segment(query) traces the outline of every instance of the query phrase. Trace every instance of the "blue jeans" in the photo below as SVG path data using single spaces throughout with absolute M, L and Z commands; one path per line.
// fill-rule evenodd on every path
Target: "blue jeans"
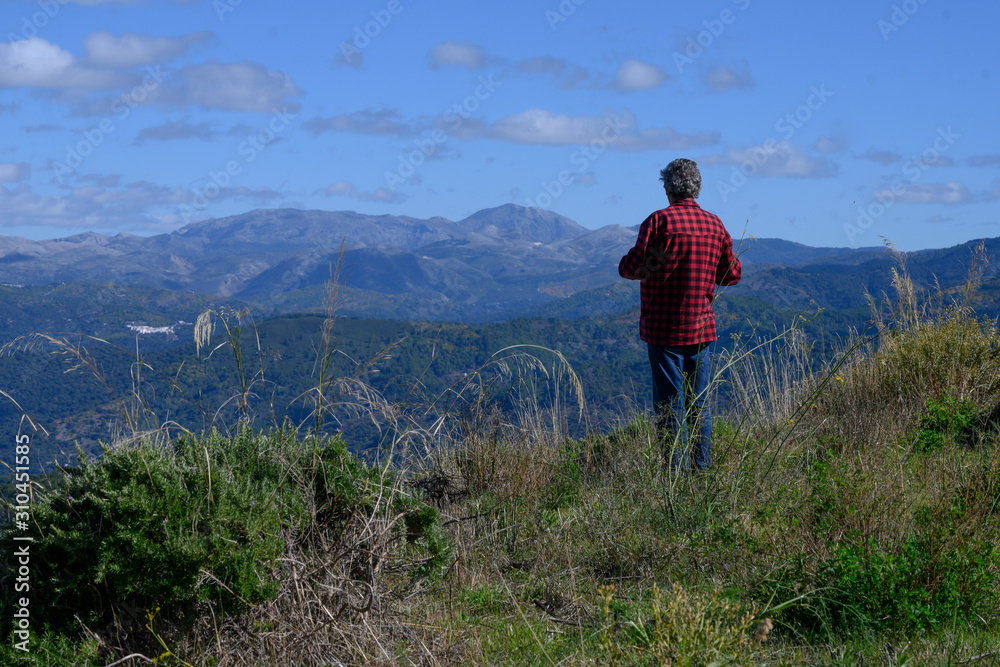
M 688 471 L 692 455 L 695 468 L 702 470 L 709 468 L 711 461 L 711 419 L 708 392 L 711 377 L 710 364 L 713 344 L 709 342 L 695 345 L 677 346 L 658 346 L 648 343 L 648 354 L 652 372 L 654 408 L 657 416 L 657 425 L 661 441 L 666 448 L 665 455 L 674 471 Z

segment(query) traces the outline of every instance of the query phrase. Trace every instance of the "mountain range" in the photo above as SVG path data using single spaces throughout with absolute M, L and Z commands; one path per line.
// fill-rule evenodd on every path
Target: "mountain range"
M 194 223 L 169 233 L 152 236 L 85 234 L 43 241 L 0 236 L 0 284 L 19 286 L 98 283 L 215 295 L 249 303 L 265 315 L 321 310 L 325 284 L 331 279 L 341 253 L 342 314 L 403 319 L 484 322 L 557 312 L 579 316 L 636 307 L 636 286 L 625 283 L 617 275 L 618 260 L 634 243 L 638 226 L 609 225 L 592 231 L 557 213 L 510 204 L 477 212 L 461 220 L 290 209 L 255 210 L 239 215 Z M 891 288 L 891 271 L 899 259 L 884 248 L 816 248 L 778 239 L 735 238 L 734 242 L 744 265 L 744 281 L 730 291 L 781 307 L 855 308 L 865 306 L 865 292 L 877 295 Z M 974 243 L 947 249 L 906 254 L 908 267 L 919 286 L 956 286 L 964 280 Z M 1000 248 L 1000 238 L 984 242 L 988 253 Z M 988 267 L 982 279 L 996 281 L 996 270 Z M 567 299 L 573 298 L 580 306 L 567 311 Z

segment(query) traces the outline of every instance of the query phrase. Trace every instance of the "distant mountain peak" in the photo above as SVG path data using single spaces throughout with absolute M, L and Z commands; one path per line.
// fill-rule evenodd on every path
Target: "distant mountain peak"
M 587 233 L 586 229 L 571 219 L 548 210 L 531 207 L 525 207 L 514 204 L 505 204 L 500 206 L 481 210 L 461 220 L 458 224 L 467 231 L 490 236 L 498 235 L 502 239 L 548 243 L 565 238 Z

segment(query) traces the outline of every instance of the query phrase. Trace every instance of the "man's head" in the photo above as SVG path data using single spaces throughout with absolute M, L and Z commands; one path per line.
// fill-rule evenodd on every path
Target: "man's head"
M 701 176 L 697 164 L 689 159 L 680 158 L 672 161 L 665 168 L 660 171 L 660 179 L 663 183 L 665 191 L 672 201 L 690 198 L 696 198 L 700 195 L 701 183 Z

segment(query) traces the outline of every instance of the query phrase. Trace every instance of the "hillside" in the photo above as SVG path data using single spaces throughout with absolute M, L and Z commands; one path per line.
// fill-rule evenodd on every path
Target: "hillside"
M 634 313 L 600 321 L 521 319 L 497 327 L 342 319 L 331 332 L 343 352 L 353 356 L 395 340 L 379 361 L 356 368 L 345 393 L 311 375 L 330 437 L 314 438 L 313 420 L 273 427 L 270 398 L 304 368 L 285 376 L 278 362 L 314 359 L 323 342 L 317 316 L 281 317 L 260 323 L 261 355 L 248 329 L 242 337 L 253 395 L 240 429 L 166 440 L 122 431 L 101 458 L 83 457 L 61 477 L 33 477 L 32 520 L 0 527 L 0 542 L 9 554 L 31 536 L 31 620 L 48 630 L 33 639 L 47 664 L 106 665 L 157 661 L 193 665 L 452 664 L 693 665 L 995 664 L 1000 637 L 1000 331 L 960 309 L 926 315 L 919 301 L 917 318 L 904 308 L 890 335 L 855 348 L 828 372 L 811 369 L 798 336 L 789 336 L 768 350 L 742 339 L 728 373 L 715 379 L 716 392 L 732 391 L 733 407 L 714 414 L 710 467 L 697 473 L 664 465 L 683 441 L 657 430 L 627 394 L 618 406 L 589 406 L 581 434 L 567 428 L 580 421 L 572 375 L 551 355 L 464 372 L 508 340 L 556 339 L 578 359 L 584 385 L 602 384 L 587 360 L 622 360 L 618 325 L 634 321 Z M 177 377 L 207 403 L 241 385 L 225 345 L 210 361 L 187 359 L 197 377 Z M 382 437 L 377 455 L 357 458 L 358 442 L 345 415 L 379 427 Z M 23 603 L 9 590 L 0 599 L 0 624 L 8 637 Z M 130 372 L 176 362 L 184 356 L 180 346 L 148 356 Z M 730 317 L 768 307 L 737 296 Z M 126 394 L 117 407 L 142 418 L 145 408 Z M 13 580 L 19 564 L 0 559 L 0 575 Z M 3 644 L 0 662 L 14 664 L 15 647 Z M 32 449 L 38 457 L 45 443 L 34 433 Z M 237 399 L 223 416 L 242 413 Z
M 99 439 L 108 440 L 124 417 L 108 409 L 115 396 L 126 397 L 138 389 L 149 411 L 196 431 L 211 427 L 215 409 L 230 400 L 237 373 L 230 350 L 224 347 L 209 356 L 195 353 L 192 324 L 199 314 L 191 304 L 172 308 L 140 321 L 157 326 L 173 325 L 171 332 L 139 334 L 123 325 L 112 327 L 113 313 L 104 313 L 97 337 L 59 336 L 70 344 L 63 348 L 40 340 L 16 346 L 0 360 L 0 385 L 29 414 L 54 434 L 49 449 L 71 453 L 75 441 L 92 450 Z M 492 354 L 509 346 L 533 345 L 561 352 L 584 382 L 584 393 L 596 416 L 603 410 L 614 411 L 619 397 L 641 406 L 648 401 L 648 375 L 645 349 L 637 335 L 638 312 L 610 298 L 606 313 L 593 317 L 530 317 L 480 325 L 349 318 L 338 318 L 331 333 L 337 351 L 331 371 L 338 376 L 353 376 L 357 369 L 355 363 L 377 358 L 380 351 L 391 348 L 391 354 L 365 372 L 366 382 L 393 400 L 412 391 L 399 378 L 420 378 L 420 396 L 438 396 L 455 381 L 486 363 Z M 254 385 L 253 411 L 279 421 L 286 416 L 298 424 L 309 410 L 295 399 L 316 380 L 317 353 L 322 347 L 323 315 L 290 315 L 245 324 L 242 338 L 249 376 L 258 377 Z M 786 328 L 796 322 L 800 312 L 778 308 L 751 298 L 728 295 L 716 306 L 721 346 L 731 346 L 734 339 Z M 800 325 L 811 340 L 847 335 L 851 327 L 862 325 L 868 310 L 824 313 Z M 1 442 L 11 442 L 9 430 L 16 429 L 18 412 L 9 401 L 0 402 Z M 75 350 L 85 348 L 101 378 L 85 366 L 66 374 L 67 369 L 81 366 Z M 216 423 L 231 424 L 238 418 L 231 403 Z M 366 448 L 374 436 L 367 432 L 351 438 L 355 446 Z M 134 367 L 138 353 L 144 365 L 140 385 L 134 385 Z M 134 314 L 127 310 L 117 314 L 119 324 Z M 216 342 L 221 343 L 222 330 L 217 327 Z

